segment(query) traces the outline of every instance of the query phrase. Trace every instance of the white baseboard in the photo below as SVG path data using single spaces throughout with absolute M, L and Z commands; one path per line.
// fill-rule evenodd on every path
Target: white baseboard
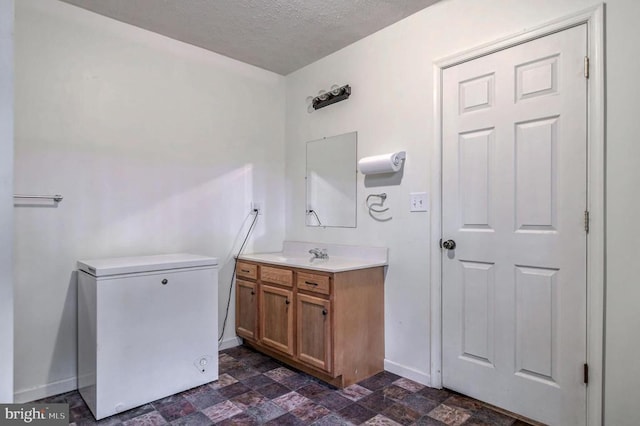
M 223 350 L 238 346 L 242 344 L 243 342 L 241 338 L 236 336 L 229 338 L 223 340 L 219 345 L 219 350 Z
M 409 379 L 424 385 L 429 386 L 431 385 L 431 378 L 429 374 L 422 372 L 410 367 L 405 366 L 389 360 L 385 358 L 384 363 L 384 368 L 385 370 Z
M 14 394 L 14 403 L 22 403 L 29 402 L 43 398 L 60 394 L 75 390 L 77 389 L 77 377 L 72 377 L 67 379 L 66 379 L 28 389 L 16 391 Z

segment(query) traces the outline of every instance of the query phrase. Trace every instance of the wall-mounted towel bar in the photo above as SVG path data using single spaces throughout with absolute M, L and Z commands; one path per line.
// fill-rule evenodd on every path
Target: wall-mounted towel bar
M 54 195 L 29 195 L 15 194 L 13 195 L 14 199 L 50 199 L 56 202 L 57 203 L 62 201 L 63 200 L 63 196 L 58 194 Z

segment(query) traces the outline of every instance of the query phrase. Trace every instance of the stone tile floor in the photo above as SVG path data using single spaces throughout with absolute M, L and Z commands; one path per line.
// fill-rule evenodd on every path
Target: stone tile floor
M 219 352 L 219 380 L 145 405 L 96 422 L 90 411 L 76 390 L 35 402 L 67 402 L 70 407 L 70 423 L 78 425 L 90 424 L 135 426 L 176 425 L 194 426 L 207 425 L 315 425 L 319 426 L 360 425 L 381 425 L 524 426 L 528 424 L 488 408 L 478 401 L 448 391 L 430 388 L 388 372 L 383 372 L 344 389 L 336 389 L 312 377 L 285 366 L 264 355 L 242 346 Z

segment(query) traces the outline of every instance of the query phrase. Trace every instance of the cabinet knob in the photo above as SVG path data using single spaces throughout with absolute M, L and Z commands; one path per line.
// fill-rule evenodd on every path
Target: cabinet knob
M 290 302 L 287 298 L 285 301 L 286 306 L 287 305 L 291 304 L 290 303 Z
M 164 285 L 166 285 L 168 282 L 168 280 L 166 279 L 164 279 L 160 282 Z
M 326 309 L 323 309 L 322 314 L 324 316 L 326 316 L 328 312 L 327 311 Z
M 255 295 L 255 291 L 252 290 L 251 293 L 251 295 Z

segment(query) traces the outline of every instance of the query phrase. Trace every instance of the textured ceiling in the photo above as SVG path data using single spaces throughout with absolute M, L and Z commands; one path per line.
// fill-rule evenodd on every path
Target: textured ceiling
M 186 42 L 283 75 L 290 73 L 435 3 L 440 0 L 61 0 L 89 10 L 181 41 Z

